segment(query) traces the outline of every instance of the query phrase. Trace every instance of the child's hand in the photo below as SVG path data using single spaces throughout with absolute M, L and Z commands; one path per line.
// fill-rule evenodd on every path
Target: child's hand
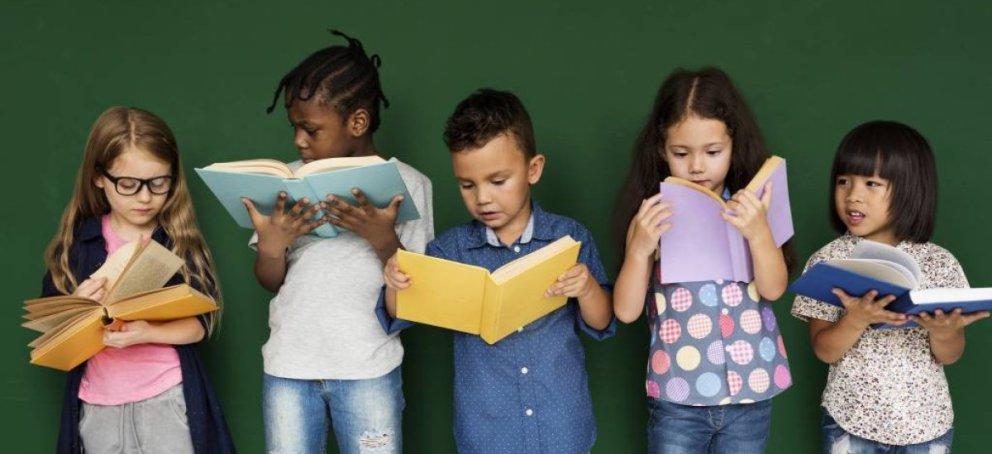
M 98 301 L 104 297 L 106 292 L 105 286 L 107 279 L 104 277 L 93 279 L 87 279 L 80 283 L 72 294 L 73 296 L 90 299 L 91 300 Z
M 358 203 L 357 206 L 350 204 L 346 201 L 333 195 L 327 195 L 324 205 L 329 214 L 330 221 L 333 225 L 351 230 L 374 245 L 384 238 L 395 237 L 394 225 L 398 214 L 399 205 L 404 199 L 403 195 L 396 195 L 385 208 L 379 208 L 371 204 L 362 191 L 357 188 L 353 188 L 352 193 Z
M 258 212 L 252 201 L 246 198 L 242 200 L 250 216 L 254 227 L 258 235 L 258 247 L 260 252 L 264 252 L 270 255 L 281 255 L 299 237 L 307 234 L 326 222 L 325 220 L 310 222 L 319 210 L 319 205 L 310 205 L 307 197 L 297 201 L 289 212 L 285 211 L 286 192 L 280 192 L 274 209 L 271 215 L 267 216 Z
M 133 345 L 147 343 L 147 339 L 149 339 L 154 326 L 147 322 L 148 321 L 135 321 L 119 323 L 113 323 L 104 328 L 103 342 L 106 346 L 118 348 L 124 348 Z
M 629 224 L 626 239 L 626 254 L 646 258 L 651 256 L 658 248 L 661 235 L 671 228 L 671 224 L 663 224 L 663 221 L 671 216 L 670 205 L 660 202 L 663 194 L 659 193 L 643 201 L 638 211 Z
M 409 277 L 400 270 L 398 263 L 397 256 L 394 255 L 388 259 L 384 268 L 384 278 L 387 288 L 394 290 L 402 290 L 408 288 L 411 284 Z
M 737 192 L 728 203 L 728 210 L 721 214 L 724 219 L 738 229 L 749 242 L 761 237 L 771 238 L 771 231 L 767 221 L 767 213 L 771 200 L 771 182 L 765 186 L 763 195 L 760 199 L 754 194 L 744 189 Z
M 565 296 L 571 298 L 581 298 L 590 294 L 597 282 L 591 277 L 586 264 L 579 263 L 574 266 L 561 275 L 556 282 L 547 289 L 545 295 L 546 297 L 561 296 Z
M 910 319 L 929 331 L 932 337 L 939 339 L 946 339 L 957 335 L 967 326 L 979 320 L 989 318 L 990 314 L 987 310 L 966 315 L 961 314 L 961 308 L 957 308 L 949 314 L 944 313 L 942 310 L 938 309 L 932 315 L 925 312 L 910 316 Z
M 877 299 L 878 294 L 877 290 L 872 290 L 860 297 L 852 297 L 839 288 L 835 288 L 831 292 L 839 297 L 846 312 L 845 316 L 854 322 L 863 329 L 875 323 L 886 323 L 899 326 L 907 322 L 906 315 L 886 310 L 886 306 L 896 299 L 895 295 L 890 295 Z

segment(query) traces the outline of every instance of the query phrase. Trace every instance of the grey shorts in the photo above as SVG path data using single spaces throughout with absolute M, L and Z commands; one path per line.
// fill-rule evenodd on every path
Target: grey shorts
M 182 384 L 179 384 L 156 396 L 137 402 L 110 406 L 90 404 L 83 402 L 79 427 L 84 451 L 88 453 L 194 453 L 189 430 Z

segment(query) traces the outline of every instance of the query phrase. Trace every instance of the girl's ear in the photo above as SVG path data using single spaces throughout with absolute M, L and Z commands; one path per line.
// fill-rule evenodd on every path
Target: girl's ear
M 94 177 L 93 181 L 93 185 L 97 187 L 98 188 L 103 189 L 104 187 L 104 177 L 98 175 Z
M 359 108 L 349 116 L 346 126 L 348 132 L 352 137 L 357 138 L 363 136 L 368 131 L 370 124 L 370 113 L 365 109 Z
M 546 161 L 544 155 L 538 154 L 531 158 L 528 164 L 528 168 L 527 177 L 529 184 L 534 185 L 539 181 L 543 173 L 544 166 Z

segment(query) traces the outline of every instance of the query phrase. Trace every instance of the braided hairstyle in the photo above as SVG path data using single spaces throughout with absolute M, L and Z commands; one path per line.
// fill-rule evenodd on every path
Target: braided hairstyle
M 286 108 L 296 100 L 306 101 L 317 96 L 322 104 L 336 108 L 339 114 L 346 119 L 358 109 L 363 108 L 369 112 L 370 118 L 369 133 L 376 132 L 380 122 L 379 112 L 381 103 L 385 109 L 390 105 L 382 90 L 378 70 L 382 60 L 377 54 L 367 55 L 360 41 L 337 30 L 330 30 L 331 34 L 342 37 L 349 42 L 347 46 L 335 45 L 324 48 L 312 54 L 300 63 L 281 79 L 275 91 L 271 105 L 266 109 L 266 113 L 272 113 L 281 94 L 284 96 Z

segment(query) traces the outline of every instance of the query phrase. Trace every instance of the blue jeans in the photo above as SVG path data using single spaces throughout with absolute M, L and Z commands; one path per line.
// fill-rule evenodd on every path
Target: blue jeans
M 942 454 L 949 453 L 953 437 L 953 428 L 937 438 L 927 442 L 909 445 L 889 445 L 858 437 L 847 432 L 823 409 L 823 414 L 821 424 L 823 442 L 821 451 L 825 454 L 877 454 L 885 453 L 898 454 Z
M 714 453 L 755 454 L 764 453 L 769 434 L 771 413 L 771 400 L 769 399 L 750 404 L 738 404 L 714 406 L 687 406 L 656 399 L 648 399 L 649 412 L 648 433 L 648 452 L 652 454 Z
M 322 453 L 326 451 L 328 427 L 331 422 L 341 453 L 400 453 L 402 449 L 402 414 L 405 404 L 402 392 L 401 367 L 397 368 L 382 377 L 359 380 L 302 380 L 281 378 L 265 374 L 263 378 L 263 417 L 265 432 L 266 451 L 270 453 Z

